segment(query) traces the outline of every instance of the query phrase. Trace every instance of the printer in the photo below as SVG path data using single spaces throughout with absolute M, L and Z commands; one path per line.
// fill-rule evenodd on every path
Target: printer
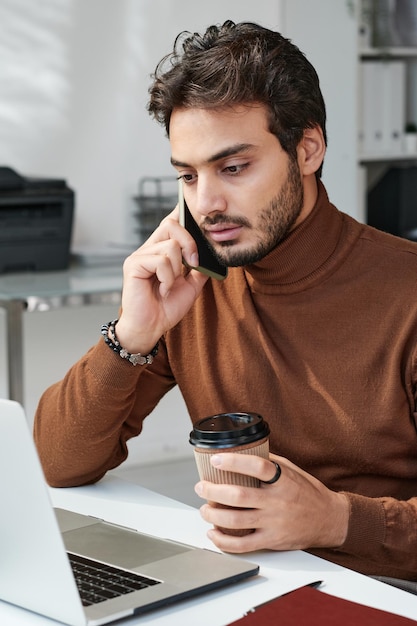
M 69 264 L 71 239 L 74 209 L 74 193 L 67 185 L 65 180 L 28 177 L 24 177 L 11 168 L 0 166 L 0 273 L 26 271 L 50 271 L 67 269 Z

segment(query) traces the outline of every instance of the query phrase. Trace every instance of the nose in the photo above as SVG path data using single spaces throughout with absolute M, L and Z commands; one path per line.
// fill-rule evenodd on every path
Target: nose
M 214 213 L 223 212 L 226 210 L 227 204 L 226 199 L 219 184 L 210 179 L 210 177 L 205 177 L 199 176 L 196 184 L 195 209 L 198 214 L 205 217 Z

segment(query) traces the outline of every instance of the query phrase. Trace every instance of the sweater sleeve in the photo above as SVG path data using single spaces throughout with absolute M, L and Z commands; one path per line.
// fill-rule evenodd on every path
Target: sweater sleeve
M 175 385 L 168 366 L 164 342 L 160 342 L 159 352 L 152 365 L 134 367 L 109 349 L 103 341 L 98 341 L 69 371 L 63 380 L 49 387 L 41 397 L 34 420 L 34 437 L 47 482 L 54 487 L 76 486 L 96 482 L 109 470 L 114 468 L 126 459 L 128 453 L 126 442 L 141 432 L 144 418 L 150 413 L 164 394 Z
M 390 497 L 372 498 L 352 493 L 342 492 L 348 497 L 350 504 L 350 515 L 348 533 L 343 545 L 336 549 L 316 549 L 308 551 L 316 555 L 369 575 L 379 575 L 410 580 L 417 580 L 417 497 L 404 502 Z
M 391 569 L 393 577 L 404 577 L 404 570 L 409 571 L 405 577 L 413 580 L 417 578 L 417 496 L 407 501 L 401 501 L 388 497 L 374 499 L 348 493 L 351 505 L 351 510 L 348 534 L 345 543 L 340 549 L 351 554 L 356 554 L 379 566 L 385 564 L 384 570 Z

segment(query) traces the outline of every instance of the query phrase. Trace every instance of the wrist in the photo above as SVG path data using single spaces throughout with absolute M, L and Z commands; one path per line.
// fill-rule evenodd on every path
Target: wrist
M 348 497 L 343 493 L 334 492 L 336 504 L 334 510 L 334 514 L 331 526 L 331 542 L 329 542 L 329 547 L 337 548 L 343 545 L 346 539 L 348 533 L 350 512 L 350 505 Z
M 158 351 L 159 342 L 151 349 L 149 353 L 142 353 L 138 352 L 134 353 L 130 352 L 124 347 L 123 347 L 116 334 L 116 325 L 119 321 L 116 319 L 107 324 L 103 324 L 101 328 L 101 333 L 103 336 L 105 343 L 116 353 L 122 358 L 128 360 L 133 366 L 151 364 Z
M 131 324 L 129 325 L 122 317 L 114 321 L 117 326 L 116 335 L 117 333 L 117 339 L 123 347 L 131 353 L 138 353 L 149 354 L 159 339 L 159 336 L 155 337 L 150 336 L 149 333 L 141 334 L 138 330 L 137 326 Z

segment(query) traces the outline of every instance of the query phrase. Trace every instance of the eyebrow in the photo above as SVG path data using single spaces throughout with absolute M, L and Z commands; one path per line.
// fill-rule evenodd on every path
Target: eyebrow
M 255 146 L 247 143 L 240 143 L 242 144 L 237 144 L 224 149 L 214 154 L 206 160 L 207 163 L 212 163 L 224 158 L 235 155 L 239 153 L 246 152 Z M 175 159 L 171 156 L 171 164 L 175 167 L 190 167 L 190 165 L 184 162 Z

